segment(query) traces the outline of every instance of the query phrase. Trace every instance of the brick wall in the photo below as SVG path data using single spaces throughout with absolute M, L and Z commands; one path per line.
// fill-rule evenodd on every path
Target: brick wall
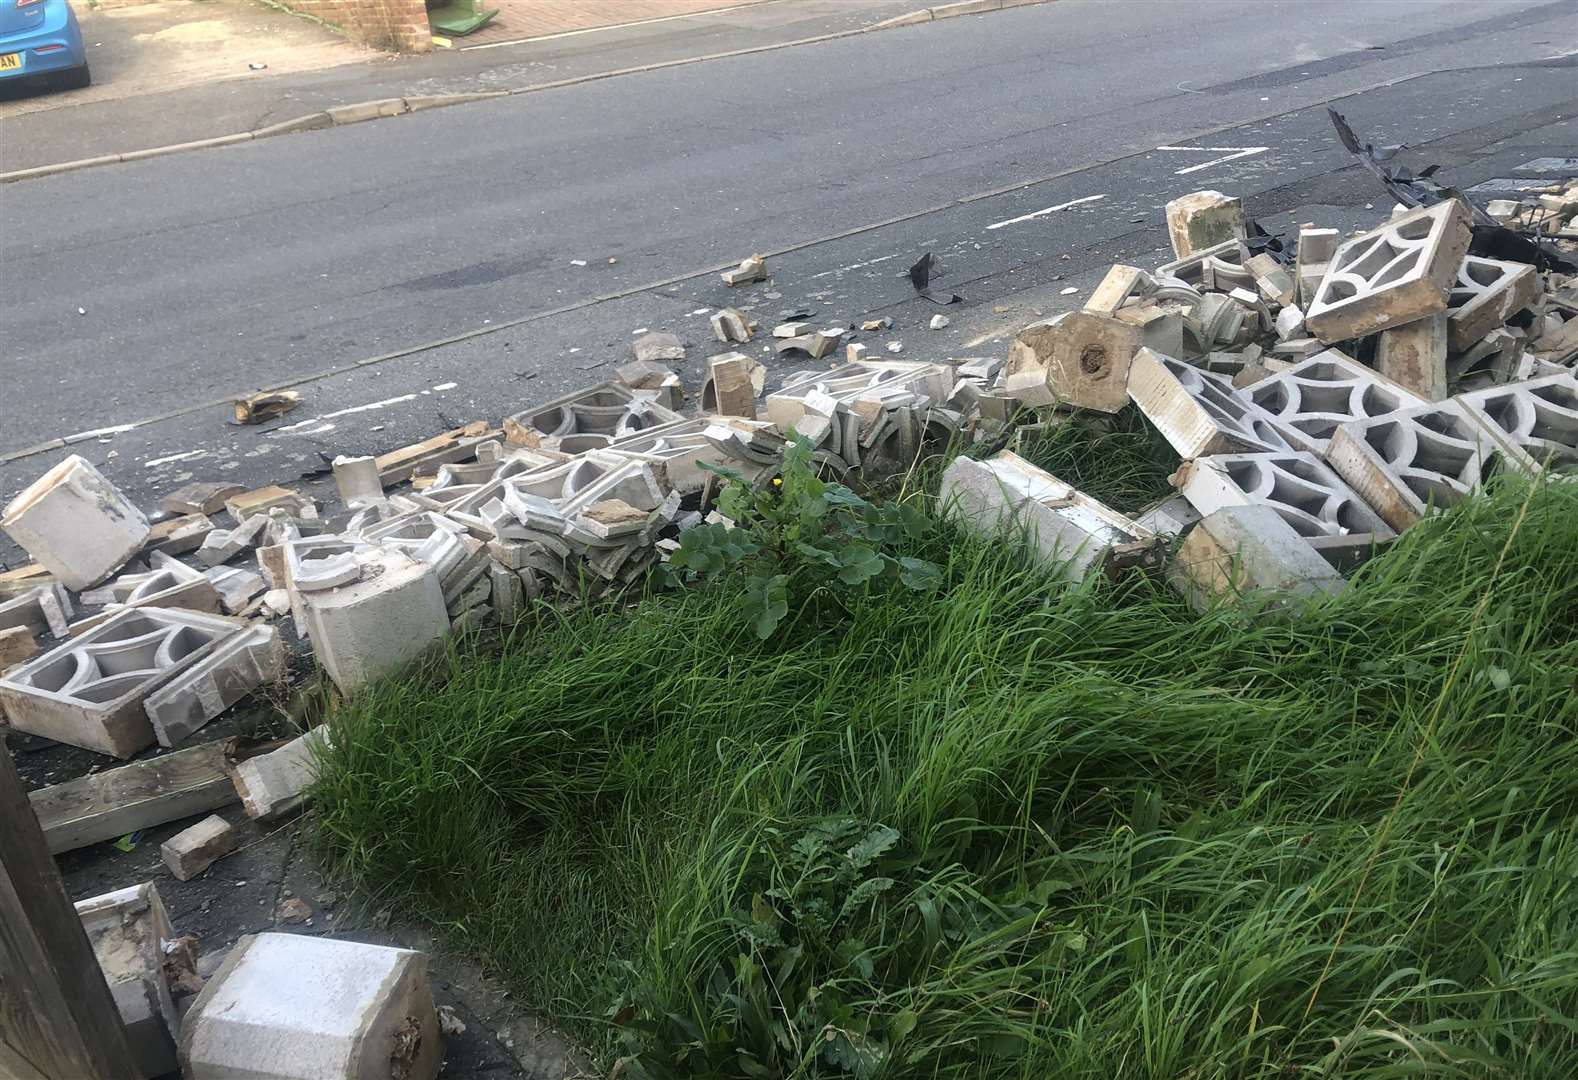
M 432 48 L 430 25 L 428 21 L 425 0 L 282 0 L 284 6 L 303 14 L 314 16 L 341 29 L 351 38 L 374 47 L 400 52 L 426 52 Z

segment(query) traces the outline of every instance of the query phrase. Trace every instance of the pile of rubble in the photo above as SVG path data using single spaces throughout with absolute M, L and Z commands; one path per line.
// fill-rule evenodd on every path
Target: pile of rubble
M 785 323 L 770 331 L 776 352 L 830 365 L 791 372 L 769 393 L 766 368 L 742 351 L 711 356 L 697 416 L 685 416 L 677 337 L 647 333 L 613 380 L 490 422 L 476 422 L 378 457 L 336 458 L 337 509 L 288 488 L 189 483 L 148 516 L 80 456 L 60 462 L 8 504 L 0 525 L 36 562 L 0 575 L 0 709 L 12 729 L 124 759 L 156 743 L 175 752 L 36 791 L 29 797 L 53 852 L 238 803 L 250 817 L 271 822 L 302 807 L 326 728 L 248 755 L 231 741 L 185 745 L 205 724 L 255 689 L 283 679 L 290 642 L 304 643 L 341 691 L 412 661 L 456 630 L 514 621 L 526 601 L 554 595 L 570 603 L 638 580 L 709 512 L 720 469 L 769 485 L 791 437 L 807 440 L 826 475 L 872 481 L 912 467 L 924 449 L 957 439 L 1001 448 L 1019 431 L 1137 407 L 1178 453 L 1177 493 L 1131 518 L 1007 451 L 951 462 L 939 493 L 946 512 L 981 532 L 1016 531 L 1069 579 L 1165 562 L 1169 578 L 1197 604 L 1242 592 L 1321 593 L 1344 587 L 1343 574 L 1427 514 L 1466 497 L 1491 473 L 1578 467 L 1578 281 L 1558 251 L 1572 248 L 1578 184 L 1488 209 L 1513 230 L 1474 222 L 1477 211 L 1455 197 L 1397 210 L 1375 229 L 1350 237 L 1308 224 L 1287 244 L 1258 230 L 1235 198 L 1199 191 L 1166 207 L 1175 260 L 1151 271 L 1115 264 L 1083 308 L 1022 329 L 1004 357 L 938 362 L 872 358 L 847 328 Z M 178 964 L 178 942 L 151 883 L 86 902 L 80 907 L 148 1074 L 174 1069 L 177 1046 L 189 1076 L 298 1076 L 310 1050 L 313 1076 L 359 1076 L 367 1053 L 417 1079 L 437 1071 L 437 1024 L 419 953 L 271 934 L 244 939 L 207 983 Z M 236 848 L 235 829 L 214 815 L 173 836 L 160 850 L 172 875 L 186 881 Z M 751 341 L 760 328 L 740 310 L 714 312 L 712 333 L 726 348 Z M 732 287 L 766 280 L 765 262 L 755 256 L 723 276 Z M 1526 262 L 1476 253 L 1489 228 L 1501 228 L 1496 251 L 1535 252 Z M 168 988 L 181 982 L 197 996 L 181 1021 Z M 1558 246 L 1505 242 L 1535 231 Z
M 1080 578 L 1093 567 L 1114 569 L 1148 545 L 1189 531 L 1170 561 L 1169 577 L 1196 602 L 1242 590 L 1331 591 L 1345 583 L 1341 575 L 1423 516 L 1463 499 L 1496 470 L 1570 470 L 1578 464 L 1578 277 L 1536 264 L 1571 267 L 1556 250 L 1525 241 L 1530 263 L 1480 256 L 1471 205 L 1454 197 L 1416 208 L 1399 205 L 1387 221 L 1354 237 L 1306 224 L 1286 247 L 1248 222 L 1238 200 L 1207 190 L 1168 203 L 1167 219 L 1176 259 L 1152 272 L 1115 264 L 1081 310 L 1027 327 L 1013 341 L 1001 384 L 975 402 L 984 414 L 1004 419 L 1014 406 L 1115 413 L 1134 404 L 1165 437 L 1182 461 L 1171 481 L 1180 494 L 1129 520 L 1011 454 L 951 465 L 941 494 L 964 519 L 984 528 L 1029 524 L 1041 548 Z M 1503 220 L 1534 220 L 1555 238 L 1574 238 L 1578 183 L 1532 194 L 1529 211 L 1492 204 Z M 1504 230 L 1491 237 L 1505 249 Z

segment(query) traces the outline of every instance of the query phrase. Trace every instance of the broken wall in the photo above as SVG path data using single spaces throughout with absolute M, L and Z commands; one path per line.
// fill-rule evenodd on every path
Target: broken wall
M 353 39 L 373 47 L 397 52 L 416 53 L 432 50 L 432 36 L 425 0 L 281 0 L 281 5 L 295 12 L 317 18 L 341 30 Z

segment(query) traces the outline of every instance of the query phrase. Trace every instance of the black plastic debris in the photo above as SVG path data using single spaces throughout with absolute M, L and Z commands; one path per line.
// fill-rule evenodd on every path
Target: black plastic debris
M 941 261 L 932 252 L 927 252 L 909 268 L 908 273 L 912 284 L 918 295 L 936 304 L 945 305 L 962 301 L 963 297 L 953 292 L 938 293 L 933 291 L 931 283 L 934 279 L 942 276 L 943 272 Z

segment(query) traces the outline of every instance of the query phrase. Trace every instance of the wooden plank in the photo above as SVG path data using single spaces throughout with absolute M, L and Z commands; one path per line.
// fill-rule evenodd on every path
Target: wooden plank
M 29 798 L 52 854 L 67 851 L 152 826 L 211 811 L 238 801 L 238 796 L 225 768 L 225 741 L 216 741 L 33 791 Z
M 0 751 L 0 973 L 0 1065 L 11 1075 L 66 1080 L 90 1077 L 100 1080 L 132 1080 L 139 1077 L 117 1009 L 85 931 L 69 899 L 42 832 L 30 808 L 9 752 Z
M 503 432 L 490 429 L 485 422 L 475 421 L 460 428 L 454 429 L 376 457 L 375 462 L 383 486 L 388 487 L 408 479 L 420 468 L 464 460 L 475 455 L 476 446 L 489 439 L 499 438 Z

